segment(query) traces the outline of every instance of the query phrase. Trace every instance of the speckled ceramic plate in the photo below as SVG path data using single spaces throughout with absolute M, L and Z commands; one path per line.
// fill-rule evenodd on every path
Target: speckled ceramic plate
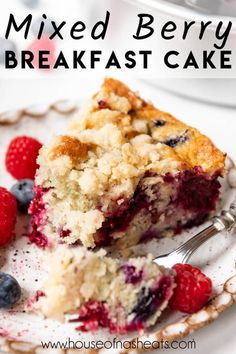
M 55 321 L 43 319 L 33 314 L 25 312 L 25 305 L 30 297 L 33 297 L 37 289 L 39 289 L 47 273 L 45 268 L 41 261 L 42 251 L 35 246 L 29 244 L 26 235 L 29 220 L 25 217 L 19 217 L 16 235 L 16 239 L 6 248 L 0 248 L 0 266 L 2 271 L 7 272 L 15 276 L 21 284 L 23 291 L 23 297 L 21 303 L 10 311 L 0 311 L 0 352 L 17 353 L 21 352 L 38 353 L 45 352 L 41 346 L 41 342 L 67 342 L 68 338 L 74 341 L 83 341 L 87 343 L 94 339 L 106 341 L 114 338 L 104 331 L 92 336 L 88 334 L 82 334 L 75 330 L 75 324 L 63 324 Z M 140 341 L 158 341 L 165 340 L 169 341 L 179 339 L 204 326 L 216 318 L 220 313 L 233 304 L 236 299 L 236 273 L 235 264 L 236 246 L 235 235 L 222 233 L 204 245 L 201 249 L 192 259 L 192 264 L 202 268 L 206 274 L 210 276 L 214 284 L 214 297 L 204 309 L 194 315 L 188 316 L 166 311 L 156 326 L 151 332 L 139 338 Z M 3 158 L 8 143 L 14 136 L 25 134 L 36 137 L 43 142 L 49 141 L 54 134 L 62 133 L 77 108 L 79 104 L 67 101 L 62 101 L 49 106 L 32 106 L 27 109 L 0 114 L 0 151 Z M 172 239 L 162 239 L 157 242 L 153 241 L 148 244 L 133 248 L 131 252 L 137 254 L 144 254 L 151 251 L 155 255 L 165 253 L 173 249 L 204 227 L 202 226 L 186 232 Z M 236 195 L 234 176 L 235 167 L 229 158 L 227 164 L 230 171 L 230 178 L 226 178 L 222 181 L 223 189 L 219 208 L 226 208 Z M 6 173 L 3 160 L 1 157 L 0 162 L 0 184 L 9 188 L 15 181 Z M 122 353 L 133 353 L 144 351 L 140 348 L 136 350 L 125 349 Z M 47 352 L 59 353 L 72 352 L 68 350 L 61 351 L 60 349 Z M 92 352 L 84 348 L 81 353 L 87 353 Z M 114 352 L 110 349 L 104 353 Z M 115 354 L 121 351 L 114 350 Z

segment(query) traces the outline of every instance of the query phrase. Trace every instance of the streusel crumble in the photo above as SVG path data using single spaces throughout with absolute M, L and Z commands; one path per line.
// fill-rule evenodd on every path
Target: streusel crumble
M 42 148 L 38 160 L 39 168 L 36 179 L 36 197 L 30 208 L 33 217 L 32 222 L 33 231 L 30 240 L 43 247 L 50 246 L 59 243 L 74 244 L 78 243 L 90 248 L 115 244 L 117 248 L 124 248 L 151 238 L 177 234 L 184 228 L 202 223 L 211 211 L 215 209 L 220 187 L 219 178 L 224 172 L 224 154 L 216 148 L 210 140 L 196 129 L 186 125 L 172 116 L 157 109 L 150 103 L 145 101 L 119 81 L 107 78 L 104 82 L 101 89 L 79 113 L 65 135 L 57 137 L 49 144 Z

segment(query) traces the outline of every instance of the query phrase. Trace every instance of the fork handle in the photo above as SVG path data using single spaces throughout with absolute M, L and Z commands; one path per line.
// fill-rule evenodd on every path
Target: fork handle
M 177 248 L 177 249 L 171 253 L 177 255 L 183 255 L 183 259 L 182 263 L 187 263 L 189 259 L 192 255 L 199 247 L 201 245 L 208 240 L 220 232 L 224 230 L 229 231 L 235 226 L 236 222 L 236 202 L 231 204 L 229 211 L 222 211 L 220 216 L 217 216 L 212 219 L 212 224 L 193 237 L 185 243 Z

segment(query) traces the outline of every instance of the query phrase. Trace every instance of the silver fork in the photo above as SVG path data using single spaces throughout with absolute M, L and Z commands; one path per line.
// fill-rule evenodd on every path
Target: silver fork
M 190 258 L 196 251 L 200 246 L 211 238 L 219 233 L 224 230 L 227 231 L 231 231 L 234 226 L 236 226 L 236 199 L 230 206 L 228 211 L 223 210 L 220 215 L 213 218 L 211 225 L 206 228 L 173 251 L 155 258 L 153 261 L 159 265 L 162 265 L 166 267 L 171 267 L 177 263 L 187 263 Z

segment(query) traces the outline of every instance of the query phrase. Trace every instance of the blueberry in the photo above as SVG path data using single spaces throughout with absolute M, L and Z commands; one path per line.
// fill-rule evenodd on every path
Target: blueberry
M 16 279 L 12 277 L 12 276 L 5 273 L 0 272 L 0 309 L 3 308 L 8 308 L 17 303 L 19 300 L 21 296 L 21 290 L 20 286 L 16 280 Z
M 27 213 L 30 204 L 34 197 L 33 189 L 34 185 L 33 181 L 29 179 L 23 179 L 19 181 L 19 182 L 12 186 L 11 190 L 10 190 L 17 200 L 18 210 L 23 213 Z
M 0 63 L 3 64 L 5 63 L 5 52 L 8 51 L 12 51 L 16 52 L 17 49 L 15 43 L 8 39 L 9 40 L 4 39 L 6 38 L 0 37 Z
M 160 127 L 165 125 L 166 123 L 166 121 L 164 120 L 157 120 L 155 121 L 154 122 L 154 126 L 156 127 Z
M 177 137 L 168 139 L 163 143 L 173 148 L 177 146 L 177 145 L 185 142 L 189 139 L 188 138 L 185 134 L 184 135 Z
M 167 276 L 163 276 L 156 287 L 151 289 L 143 287 L 140 292 L 138 298 L 137 304 L 135 306 L 132 311 L 135 315 L 133 322 L 134 321 L 145 321 L 153 315 L 158 309 L 168 296 L 169 290 L 171 286 L 171 278 Z
M 136 313 L 134 320 L 137 321 L 145 321 L 154 314 L 154 313 L 156 309 L 155 302 L 155 294 L 149 289 L 143 287 L 140 292 L 139 295 L 138 301 L 134 308 L 133 307 L 132 313 Z
M 31 9 L 36 8 L 39 4 L 39 0 L 21 0 L 23 4 L 27 7 Z

